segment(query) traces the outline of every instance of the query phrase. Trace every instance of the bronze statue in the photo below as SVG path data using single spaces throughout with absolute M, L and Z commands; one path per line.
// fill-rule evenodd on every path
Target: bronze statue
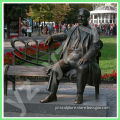
M 86 84 L 88 84 L 96 87 L 96 98 L 98 98 L 99 92 L 99 85 L 101 81 L 101 71 L 97 62 L 96 58 L 102 46 L 103 45 L 101 40 L 99 39 L 99 35 L 96 29 L 93 27 L 89 25 L 89 21 L 90 13 L 87 9 L 83 8 L 82 7 L 79 11 L 79 15 L 78 20 L 79 25 L 72 27 L 67 34 L 60 34 L 49 36 L 46 41 L 49 46 L 53 41 L 57 41 L 57 40 L 61 41 L 66 39 L 65 43 L 63 47 L 61 55 L 61 59 L 55 64 L 53 66 L 49 71 L 50 76 L 49 81 L 48 89 L 50 92 L 50 94 L 46 97 L 44 99 L 40 100 L 41 103 L 45 103 L 55 101 L 57 100 L 57 96 L 56 95 L 59 83 L 65 73 L 73 69 L 75 69 L 77 72 L 77 93 L 74 104 L 81 104 L 83 101 L 83 95 Z

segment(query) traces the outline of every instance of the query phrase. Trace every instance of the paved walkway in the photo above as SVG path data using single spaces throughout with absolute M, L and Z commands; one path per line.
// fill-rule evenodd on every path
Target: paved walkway
M 100 86 L 100 88 L 104 88 L 113 90 L 117 90 L 117 84 L 105 84 L 101 83 Z M 30 85 L 39 85 L 43 84 L 43 85 L 48 83 L 46 82 L 30 82 Z M 23 81 L 18 80 L 16 83 L 17 86 L 23 85 L 25 81 L 21 80 Z M 67 82 L 69 83 L 60 83 L 62 84 L 66 84 L 75 85 L 75 83 L 71 83 Z M 10 81 L 9 84 L 10 88 L 12 85 Z M 90 87 L 90 86 L 89 85 L 89 87 Z
M 108 110 L 107 117 L 116 117 L 117 113 L 117 85 L 115 84 L 101 84 L 100 89 L 100 95 L 102 96 L 106 96 L 107 98 L 107 103 L 110 109 Z M 21 81 L 17 82 L 17 86 L 16 89 L 22 91 L 20 90 L 24 90 L 30 88 L 26 86 L 29 86 L 30 85 L 31 90 L 34 91 L 35 89 L 39 89 L 39 93 L 41 94 L 45 93 L 43 94 L 47 94 L 49 92 L 46 90 L 47 86 L 47 82 L 29 82 L 31 83 L 27 82 L 27 83 L 23 81 L 24 82 L 19 82 Z M 58 90 L 58 95 L 60 94 L 75 95 L 76 95 L 76 84 L 74 83 L 61 83 Z M 84 94 L 85 96 L 88 95 L 92 94 L 93 95 L 95 94 L 95 90 L 94 87 L 90 86 L 86 86 L 85 92 Z M 9 88 L 10 90 L 12 86 L 9 83 Z M 24 89 L 22 85 L 24 85 L 25 83 L 26 87 Z M 9 93 L 8 94 L 9 96 Z

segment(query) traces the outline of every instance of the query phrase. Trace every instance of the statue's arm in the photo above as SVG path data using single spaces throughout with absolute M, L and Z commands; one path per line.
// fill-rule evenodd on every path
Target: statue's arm
M 91 45 L 90 46 L 89 50 L 88 51 L 84 56 L 84 58 L 88 59 L 87 60 L 92 58 L 92 57 L 96 56 L 98 52 L 99 52 L 103 45 L 103 42 L 100 40 L 99 35 L 96 29 L 93 29 L 92 33 L 93 31 L 93 41 Z
M 96 56 L 98 52 L 99 52 L 101 47 L 103 44 L 101 40 L 97 41 L 99 42 L 93 43 L 93 44 L 88 51 L 84 56 L 84 58 L 88 59 L 87 60 L 92 58 L 92 57 Z
M 52 38 L 53 43 L 54 42 L 58 41 L 61 42 L 65 40 L 66 40 L 67 36 L 67 34 L 63 33 L 59 33 L 61 34 L 55 34 L 51 36 Z
M 48 36 L 48 38 L 46 40 L 46 44 L 48 45 L 52 44 L 52 43 L 57 41 L 61 42 L 65 41 L 70 34 L 76 27 L 72 27 L 67 33 L 53 34 L 55 35 Z M 74 28 L 74 29 L 73 30 L 73 28 Z

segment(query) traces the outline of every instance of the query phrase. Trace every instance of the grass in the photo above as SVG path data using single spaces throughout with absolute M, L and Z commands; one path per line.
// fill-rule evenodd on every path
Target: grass
M 101 55 L 100 59 L 99 63 L 100 61 L 100 66 L 102 74 L 102 75 L 106 73 L 108 73 L 108 74 L 112 72 L 114 68 L 116 71 L 117 65 L 117 43 L 116 45 L 117 41 L 116 37 L 101 37 L 102 42 L 103 40 L 103 44 L 104 44 L 102 49 L 101 50 Z M 40 62 L 40 61 L 37 63 L 44 65 L 44 66 L 48 66 L 49 64 L 46 62 Z M 57 58 L 58 60 L 59 56 L 59 55 L 56 56 L 52 55 L 51 59 L 54 60 Z M 40 58 L 45 59 L 47 60 L 48 59 L 48 55 L 45 55 Z M 32 64 L 26 63 L 23 64 L 26 65 L 30 65 Z M 59 48 L 57 51 L 59 52 Z M 32 61 L 35 62 L 35 60 Z
M 102 50 L 101 50 L 100 65 L 101 70 L 102 74 L 108 73 L 108 74 L 112 72 L 114 68 L 116 71 L 117 67 L 117 41 L 116 37 L 101 37 L 101 41 L 102 40 L 104 45 L 103 46 Z

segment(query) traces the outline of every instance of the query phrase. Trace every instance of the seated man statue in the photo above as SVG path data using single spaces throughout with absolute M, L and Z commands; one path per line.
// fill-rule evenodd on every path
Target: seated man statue
M 74 102 L 75 104 L 79 104 L 83 103 L 83 95 L 86 84 L 88 84 L 96 87 L 96 98 L 98 97 L 99 93 L 99 85 L 101 81 L 101 71 L 97 62 L 96 57 L 98 54 L 103 45 L 101 39 L 100 41 L 99 36 L 97 30 L 93 27 L 89 25 L 89 21 L 90 13 L 87 9 L 83 8 L 82 7 L 79 11 L 78 23 L 80 23 L 76 26 L 73 26 L 69 31 L 67 34 L 59 34 L 53 35 L 48 37 L 46 41 L 49 46 L 53 41 L 62 41 L 66 39 L 65 43 L 62 49 L 61 55 L 61 59 L 55 64 L 52 67 L 49 71 L 50 76 L 49 80 L 48 89 L 50 92 L 44 99 L 40 100 L 41 103 L 45 103 L 55 101 L 57 100 L 57 96 L 56 95 L 58 87 L 60 81 L 64 75 L 64 74 L 73 69 L 75 69 L 77 72 L 77 94 Z

